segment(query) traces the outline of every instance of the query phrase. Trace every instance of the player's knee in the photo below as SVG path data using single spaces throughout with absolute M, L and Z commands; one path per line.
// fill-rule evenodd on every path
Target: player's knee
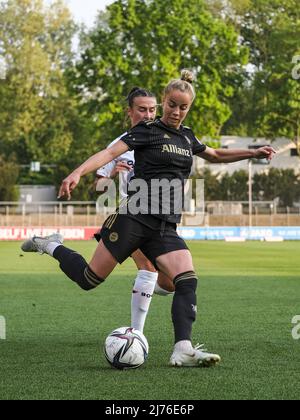
M 101 278 L 94 273 L 89 266 L 87 266 L 84 271 L 82 278 L 77 281 L 77 283 L 82 290 L 89 291 L 94 289 L 106 280 L 102 278 Z

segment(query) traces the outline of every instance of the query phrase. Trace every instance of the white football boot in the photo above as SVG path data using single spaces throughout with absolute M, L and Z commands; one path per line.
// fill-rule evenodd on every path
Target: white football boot
M 26 241 L 22 244 L 21 248 L 23 252 L 37 252 L 41 254 L 48 253 L 47 248 L 50 243 L 55 243 L 59 245 L 63 244 L 64 239 L 62 235 L 58 233 L 57 233 L 44 237 L 39 237 L 35 236 L 32 238 Z
M 220 356 L 216 354 L 208 353 L 206 349 L 203 348 L 203 344 L 195 346 L 195 348 L 192 347 L 191 342 L 190 345 L 185 344 L 185 346 L 175 345 L 174 351 L 171 357 L 170 361 L 170 365 L 176 367 L 211 367 L 217 365 L 221 360 Z

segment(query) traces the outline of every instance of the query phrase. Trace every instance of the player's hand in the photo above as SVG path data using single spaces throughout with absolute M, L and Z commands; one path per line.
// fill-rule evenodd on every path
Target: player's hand
M 262 147 L 256 150 L 254 154 L 254 158 L 259 159 L 266 159 L 269 161 L 271 161 L 276 153 L 276 151 L 273 147 L 267 146 L 263 147 Z
M 81 177 L 76 171 L 72 173 L 68 176 L 68 177 L 64 179 L 62 183 L 59 191 L 58 198 L 66 197 L 69 201 L 71 198 L 71 193 L 76 187 L 79 184 Z
M 114 178 L 118 173 L 123 172 L 128 172 L 132 170 L 132 166 L 128 165 L 125 161 L 120 161 L 122 162 L 118 162 L 115 167 L 111 174 L 111 178 Z

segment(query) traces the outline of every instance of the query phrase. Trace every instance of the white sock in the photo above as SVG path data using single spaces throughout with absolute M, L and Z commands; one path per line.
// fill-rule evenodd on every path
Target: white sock
M 157 282 L 158 274 L 144 270 L 139 270 L 133 289 L 131 305 L 131 326 L 139 331 L 143 332 L 146 319 L 152 298 L 156 282 Z
M 56 248 L 62 245 L 61 243 L 55 242 L 51 242 L 47 245 L 46 249 L 46 253 L 51 256 L 53 257 L 53 254 Z
M 154 293 L 161 296 L 174 295 L 175 292 L 171 292 L 166 290 L 162 288 L 158 285 L 158 282 L 156 282 L 155 286 Z
M 183 340 L 178 342 L 175 344 L 175 350 L 189 354 L 189 353 L 193 353 L 194 351 L 191 341 L 187 340 Z

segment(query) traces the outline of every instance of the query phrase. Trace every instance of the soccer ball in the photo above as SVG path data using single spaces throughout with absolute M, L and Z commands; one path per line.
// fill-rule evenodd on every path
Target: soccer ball
M 120 370 L 137 368 L 143 364 L 146 360 L 148 355 L 149 349 L 148 343 L 146 337 L 138 330 L 128 327 L 122 327 L 115 330 L 106 338 L 104 350 L 105 356 L 109 364 L 113 367 Z

